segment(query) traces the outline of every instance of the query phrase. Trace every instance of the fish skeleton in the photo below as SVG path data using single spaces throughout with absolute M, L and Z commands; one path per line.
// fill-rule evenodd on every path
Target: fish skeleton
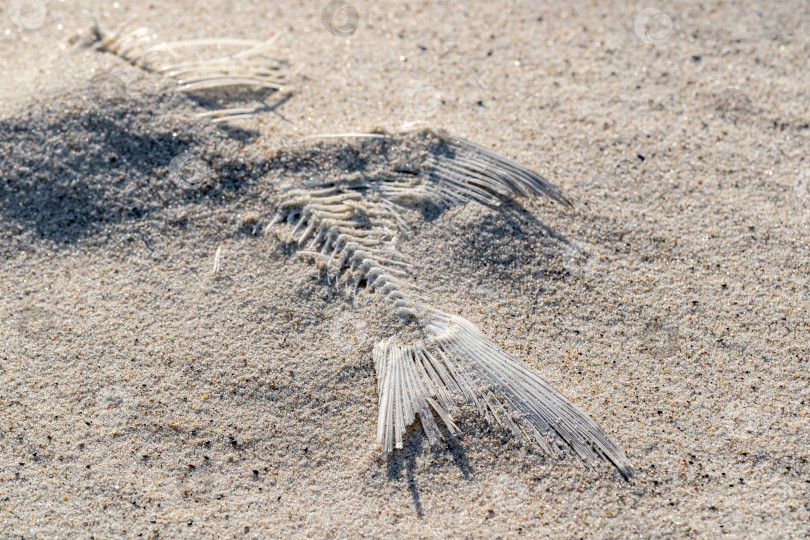
M 360 285 L 388 299 L 391 309 L 423 337 L 409 341 L 394 335 L 378 342 L 372 352 L 380 396 L 376 439 L 386 453 L 403 446 L 405 431 L 418 417 L 430 443 L 435 446 L 440 440 L 439 419 L 451 434 L 459 431 L 453 418 L 467 405 L 482 416 L 510 430 L 518 438 L 551 454 L 553 441 L 562 440 L 591 467 L 602 458 L 613 464 L 626 479 L 632 477 L 632 465 L 617 444 L 584 412 L 521 362 L 506 353 L 469 321 L 428 304 L 409 280 L 410 264 L 397 245 L 410 229 L 405 210 L 416 205 L 434 205 L 444 209 L 463 204 L 477 204 L 495 208 L 511 198 L 543 196 L 571 207 L 559 190 L 539 174 L 483 147 L 441 131 L 424 129 L 399 133 L 346 134 L 353 138 L 367 138 L 363 153 L 370 161 L 355 171 L 293 181 L 281 188 L 282 200 L 267 230 L 286 222 L 289 230 L 280 237 L 299 248 L 297 253 L 327 271 L 337 287 L 345 286 L 355 295 Z
M 612 463 L 627 480 L 634 471 L 624 452 L 593 419 L 521 362 L 502 350 L 469 321 L 428 304 L 410 278 L 411 264 L 397 247 L 410 228 L 406 209 L 428 204 L 444 209 L 465 204 L 477 204 L 495 208 L 515 197 L 545 197 L 571 208 L 571 204 L 557 188 L 539 174 L 495 152 L 442 131 L 423 129 L 394 133 L 355 133 L 321 136 L 340 140 L 359 139 L 372 164 L 347 172 L 329 171 L 305 179 L 295 178 L 280 190 L 281 198 L 267 230 L 277 229 L 286 242 L 297 245 L 296 255 L 307 258 L 334 278 L 335 287 L 348 286 L 355 296 L 361 286 L 386 298 L 395 314 L 417 332 L 413 340 L 397 335 L 378 341 L 372 353 L 378 383 L 379 403 L 376 439 L 386 453 L 403 447 L 404 434 L 418 417 L 431 445 L 439 444 L 441 436 L 437 418 L 451 434 L 460 432 L 454 420 L 465 406 L 511 431 L 517 438 L 550 454 L 558 441 L 567 445 L 590 467 L 602 460 Z M 284 62 L 263 57 L 272 41 L 212 39 L 153 44 L 146 28 L 125 33 L 126 23 L 111 33 L 96 27 L 99 47 L 151 72 L 176 79 L 180 91 L 197 91 L 228 87 L 280 90 L 287 85 L 290 72 Z M 245 47 L 242 51 L 208 60 L 178 61 L 174 55 L 179 50 L 214 45 Z M 205 114 L 223 120 L 248 118 L 258 109 L 232 108 Z M 160 58 L 172 52 L 170 60 Z

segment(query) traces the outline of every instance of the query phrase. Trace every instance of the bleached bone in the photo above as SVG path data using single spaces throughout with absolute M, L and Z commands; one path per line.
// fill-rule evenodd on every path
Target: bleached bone
M 558 441 L 570 447 L 589 467 L 604 459 L 613 464 L 626 479 L 632 475 L 632 466 L 624 453 L 608 435 L 583 411 L 519 361 L 507 354 L 465 319 L 430 307 L 407 281 L 410 267 L 396 247 L 403 230 L 409 228 L 404 217 L 404 204 L 416 201 L 448 206 L 472 202 L 497 208 L 504 200 L 517 196 L 544 196 L 565 205 L 572 206 L 556 187 L 538 174 L 498 154 L 442 132 L 426 131 L 409 135 L 366 134 L 350 133 L 333 137 L 387 139 L 398 148 L 413 146 L 415 169 L 404 175 L 393 170 L 368 176 L 356 173 L 330 183 L 288 188 L 272 223 L 286 220 L 294 226 L 288 241 L 301 243 L 310 238 L 305 255 L 337 273 L 336 286 L 341 274 L 352 277 L 352 295 L 356 295 L 361 283 L 390 302 L 394 312 L 422 330 L 426 338 L 407 344 L 394 337 L 379 341 L 373 351 L 380 400 L 377 441 L 386 453 L 402 446 L 406 429 L 418 417 L 431 445 L 440 444 L 439 419 L 452 434 L 459 431 L 453 417 L 465 406 L 471 407 L 482 416 L 511 431 L 519 439 L 548 453 L 554 453 Z
M 98 49 L 110 52 L 143 69 L 174 79 L 180 91 L 189 92 L 227 88 L 280 91 L 287 89 L 292 76 L 296 70 L 281 60 L 268 57 L 266 53 L 280 35 L 274 36 L 265 41 L 224 38 L 211 38 L 171 42 L 155 44 L 147 28 L 139 28 L 125 33 L 130 23 L 130 19 L 113 31 L 105 31 L 96 23 L 94 30 L 98 39 Z M 200 113 L 201 117 L 216 116 L 212 121 L 216 123 L 254 118 L 260 107 L 235 107 Z M 230 54 L 207 59 L 177 61 L 177 51 L 206 47 L 237 47 L 236 51 Z

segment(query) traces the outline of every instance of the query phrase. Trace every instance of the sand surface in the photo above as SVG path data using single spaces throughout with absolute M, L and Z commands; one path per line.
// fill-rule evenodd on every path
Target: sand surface
M 807 2 L 745 2 L 581 3 L 488 1 L 483 3 L 353 1 L 360 24 L 350 36 L 336 36 L 323 27 L 320 2 L 51 2 L 40 25 L 20 29 L 3 12 L 0 24 L 0 536 L 64 538 L 377 537 L 807 537 L 810 529 L 810 318 L 810 89 L 810 8 Z M 539 456 L 492 427 L 466 421 L 462 438 L 433 451 L 419 429 L 410 430 L 405 449 L 385 457 L 375 444 L 377 391 L 370 348 L 393 328 L 383 302 L 363 291 L 354 302 L 274 235 L 262 232 L 277 199 L 274 183 L 283 175 L 316 174 L 337 154 L 334 145 L 301 141 L 314 133 L 396 129 L 415 119 L 485 145 L 528 165 L 557 183 L 577 207 L 573 211 L 543 200 L 523 200 L 508 214 L 467 204 L 419 222 L 401 250 L 418 263 L 413 276 L 434 305 L 468 318 L 592 415 L 626 451 L 638 474 L 628 483 L 607 466 L 591 471 L 573 457 Z M 260 118 L 229 129 L 195 117 L 207 104 L 174 91 L 169 81 L 82 45 L 95 17 L 111 28 L 132 15 L 166 41 L 211 36 L 264 38 L 281 31 L 276 53 L 301 67 L 291 98 L 269 96 Z M 206 181 L 188 190 L 169 179 L 169 162 L 185 151 L 209 166 Z M 644 8 L 660 8 L 655 27 L 644 42 L 633 26 Z M 120 80 L 113 97 L 96 91 L 99 73 Z M 290 171 L 290 154 L 309 156 L 313 167 Z

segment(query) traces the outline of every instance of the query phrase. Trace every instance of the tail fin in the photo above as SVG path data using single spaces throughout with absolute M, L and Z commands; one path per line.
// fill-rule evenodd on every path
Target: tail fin
M 484 416 L 509 429 L 525 442 L 535 443 L 548 453 L 552 451 L 551 443 L 558 439 L 563 441 L 591 467 L 602 459 L 612 463 L 627 480 L 633 475 L 632 466 L 624 453 L 587 414 L 525 366 L 504 352 L 466 319 L 435 311 L 428 328 L 433 337 L 410 345 L 397 345 L 390 339 L 379 342 L 373 352 L 380 396 L 377 440 L 387 452 L 401 447 L 406 427 L 414 421 L 417 413 L 431 445 L 439 444 L 440 433 L 431 409 L 438 415 L 452 433 L 459 431 L 452 418 L 459 410 L 458 403 L 472 404 Z

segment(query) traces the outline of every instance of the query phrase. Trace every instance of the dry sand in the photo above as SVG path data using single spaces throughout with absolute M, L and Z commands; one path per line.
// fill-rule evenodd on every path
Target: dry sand
M 320 3 L 68 2 L 52 1 L 40 27 L 19 31 L 7 17 L 0 24 L 0 399 L 0 536 L 7 537 L 669 537 L 807 537 L 810 529 L 809 338 L 810 120 L 808 89 L 810 10 L 807 2 L 634 4 L 489 1 L 474 5 L 352 0 L 361 20 L 354 34 L 340 38 L 324 30 Z M 536 221 L 467 205 L 420 223 L 402 250 L 421 263 L 415 277 L 435 305 L 467 317 L 590 413 L 626 451 L 638 473 L 629 483 L 607 467 L 591 472 L 575 459 L 548 458 L 526 450 L 498 431 L 469 421 L 463 439 L 432 451 L 418 430 L 410 430 L 406 448 L 386 458 L 374 444 L 377 397 L 370 347 L 390 330 L 382 305 L 368 293 L 351 302 L 274 236 L 261 234 L 274 200 L 273 180 L 285 171 L 283 147 L 311 153 L 314 166 L 329 158 L 328 149 L 298 149 L 302 135 L 387 128 L 420 119 L 513 157 L 551 178 L 576 203 L 576 212 L 545 201 L 520 201 Z M 294 96 L 243 129 L 225 129 L 194 118 L 202 104 L 172 91 L 168 83 L 106 54 L 71 46 L 71 36 L 90 29 L 92 15 L 113 27 L 131 14 L 163 39 L 229 35 L 261 39 L 282 30 L 278 53 L 303 66 Z M 186 150 L 210 165 L 209 179 L 191 190 L 167 179 L 170 160 Z M 655 26 L 647 44 L 633 31 L 636 15 L 649 6 L 662 9 L 674 26 L 668 38 Z M 94 94 L 90 80 L 110 71 L 124 83 L 112 100 Z M 220 246 L 220 270 L 211 272 Z

